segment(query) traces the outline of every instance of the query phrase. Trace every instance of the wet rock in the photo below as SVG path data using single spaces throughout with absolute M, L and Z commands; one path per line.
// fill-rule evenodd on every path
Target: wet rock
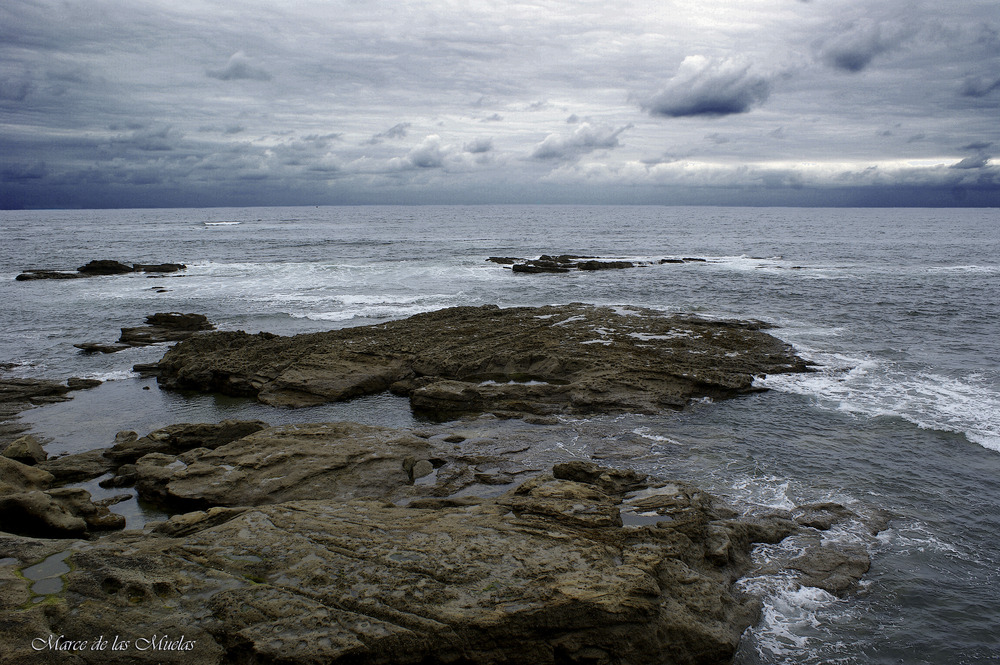
M 47 455 L 39 441 L 33 435 L 25 435 L 15 440 L 7 446 L 3 451 L 3 456 L 28 465 L 33 465 L 45 461 Z
M 43 269 L 33 269 L 25 270 L 14 278 L 18 281 L 26 281 L 46 279 L 73 279 L 86 277 L 116 275 L 137 272 L 171 273 L 186 269 L 187 265 L 178 263 L 140 264 L 129 265 L 115 260 L 92 260 L 75 271 Z
M 0 382 L 0 403 L 5 402 L 25 401 L 30 402 L 38 399 L 52 397 L 61 398 L 70 390 L 69 386 L 61 382 L 52 380 L 25 378 L 2 378 Z
M 137 272 L 147 272 L 168 273 L 175 272 L 186 269 L 187 265 L 179 263 L 162 263 L 158 264 L 134 264 L 133 270 Z
M 36 466 L 30 466 L 5 456 L 0 456 L 0 495 L 15 493 L 27 490 L 44 489 L 49 487 L 55 479 L 53 475 L 45 470 Z
M 118 343 L 133 346 L 143 346 L 157 343 L 175 341 L 186 339 L 200 331 L 215 329 L 214 325 L 209 322 L 206 316 L 199 314 L 170 312 L 172 313 L 157 313 L 146 317 L 147 326 L 122 328 Z
M 59 280 L 81 278 L 87 276 L 78 272 L 71 272 L 55 270 L 38 269 L 36 270 L 27 270 L 19 274 L 15 278 L 16 281 L 28 281 L 54 279 Z
M 800 571 L 799 582 L 805 586 L 817 587 L 836 595 L 842 596 L 854 589 L 861 578 L 870 568 L 871 563 L 869 555 L 863 548 L 847 546 L 835 548 L 828 546 L 814 546 L 807 549 L 804 553 L 790 561 L 788 566 L 794 570 Z
M 178 454 L 196 448 L 214 449 L 233 441 L 265 429 L 269 425 L 261 421 L 224 420 L 218 423 L 176 424 L 153 431 L 140 439 L 134 431 L 124 431 L 117 434 L 113 446 L 103 454 L 116 465 L 132 463 L 148 453 Z
M 45 461 L 38 464 L 38 468 L 52 474 L 56 482 L 61 484 L 88 480 L 102 476 L 112 470 L 116 464 L 110 459 L 105 457 L 103 449 L 67 455 Z
M 587 261 L 582 261 L 576 264 L 577 269 L 587 271 L 631 268 L 636 267 L 635 263 L 628 261 L 604 261 L 591 260 Z
M 599 486 L 604 491 L 613 495 L 619 495 L 632 491 L 636 491 L 648 487 L 649 483 L 648 477 L 630 470 L 614 469 L 600 466 L 592 462 L 576 460 L 557 464 L 553 467 L 553 476 L 558 479 L 572 480 Z
M 98 379 L 93 379 L 74 377 L 72 377 L 66 381 L 71 391 L 88 389 L 102 385 L 102 381 Z
M 108 275 L 121 274 L 133 272 L 133 267 L 129 265 L 113 260 L 93 260 L 85 265 L 78 268 L 78 272 L 87 275 Z
M 415 411 L 444 420 L 469 413 L 491 412 L 506 415 L 613 412 L 652 412 L 682 407 L 694 397 L 723 398 L 757 390 L 752 381 L 765 374 L 808 371 L 808 367 L 785 343 L 755 329 L 756 324 L 672 316 L 644 309 L 575 304 L 535 308 L 459 307 L 418 315 L 401 321 L 291 337 L 230 332 L 205 333 L 180 343 L 166 353 L 156 367 L 161 388 L 194 389 L 254 397 L 268 404 L 293 407 L 320 404 L 388 390 L 409 396 Z
M 83 343 L 74 344 L 74 347 L 82 350 L 87 353 L 115 353 L 127 349 L 132 348 L 133 345 L 121 343 L 111 343 L 87 342 Z
M 853 518 L 857 518 L 856 514 L 842 505 L 831 502 L 811 504 L 796 507 L 792 514 L 793 519 L 800 525 L 821 530 L 828 530 L 835 524 Z

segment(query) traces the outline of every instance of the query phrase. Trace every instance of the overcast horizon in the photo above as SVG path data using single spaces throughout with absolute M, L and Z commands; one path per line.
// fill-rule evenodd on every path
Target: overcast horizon
M 1000 5 L 995 0 L 921 1 L 802 0 L 630 2 L 548 1 L 524 3 L 378 2 L 219 2 L 11 0 L 0 9 L 0 209 L 373 204 L 573 203 L 846 206 L 999 206 L 1000 187 Z

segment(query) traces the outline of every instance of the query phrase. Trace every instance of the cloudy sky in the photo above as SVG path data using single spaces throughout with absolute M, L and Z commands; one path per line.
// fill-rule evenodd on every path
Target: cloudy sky
M 517 202 L 848 205 L 1000 205 L 1000 4 L 995 0 L 547 0 L 512 2 L 473 0 L 252 0 L 4 0 L 0 10 L 0 207 L 74 207 Z

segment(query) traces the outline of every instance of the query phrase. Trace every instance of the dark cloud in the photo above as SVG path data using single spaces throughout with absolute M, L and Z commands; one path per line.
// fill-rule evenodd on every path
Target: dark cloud
M 980 154 L 980 155 L 968 157 L 952 165 L 950 168 L 957 169 L 978 169 L 987 166 L 990 158 L 985 155 Z
M 964 80 L 960 89 L 960 93 L 962 96 L 978 98 L 984 97 L 997 90 L 1000 89 L 1000 77 L 990 77 L 970 76 Z
M 840 70 L 855 73 L 859 72 L 867 68 L 875 57 L 899 47 L 907 37 L 907 32 L 898 27 L 890 24 L 865 22 L 853 25 L 839 34 L 818 44 L 818 57 L 828 65 Z
M 582 155 L 598 149 L 607 149 L 619 147 L 619 136 L 625 131 L 632 128 L 632 124 L 616 128 L 608 127 L 594 127 L 587 123 L 583 123 L 570 135 L 551 134 L 534 147 L 531 157 L 540 160 L 563 160 L 574 159 Z
M 403 160 L 397 159 L 391 160 L 392 164 L 398 168 L 415 167 L 421 169 L 437 168 L 442 166 L 446 155 L 441 143 L 441 138 L 437 135 L 428 135 L 421 143 L 411 149 Z
M 483 122 L 498 122 L 503 120 L 503 116 L 502 116 L 497 113 L 493 113 L 493 114 L 485 118 L 483 118 Z
M 238 51 L 230 57 L 226 66 L 222 69 L 210 70 L 206 72 L 207 76 L 225 81 L 242 79 L 249 80 L 267 81 L 272 78 L 270 74 L 262 69 L 252 65 L 250 60 L 243 51 Z
M 467 143 L 463 147 L 464 151 L 473 154 L 480 154 L 490 152 L 493 148 L 492 138 L 481 138 L 481 137 Z
M 701 56 L 687 56 L 681 64 L 675 76 L 668 81 L 665 87 L 642 105 L 651 115 L 672 117 L 703 116 L 716 117 L 747 112 L 767 100 L 770 94 L 770 84 L 768 80 L 752 72 L 750 64 L 737 58 L 711 59 Z
M 994 142 L 982 141 L 974 142 L 961 147 L 962 150 L 981 151 L 985 150 L 992 146 Z
M 0 180 L 7 182 L 12 182 L 36 180 L 44 178 L 49 174 L 49 170 L 44 162 L 36 162 L 32 164 L 13 164 L 3 168 L 0 172 Z

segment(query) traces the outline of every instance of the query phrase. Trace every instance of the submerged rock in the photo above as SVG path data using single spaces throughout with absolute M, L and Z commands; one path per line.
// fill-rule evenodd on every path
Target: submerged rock
M 179 343 L 165 354 L 156 367 L 161 388 L 194 389 L 254 397 L 267 404 L 297 407 L 343 400 L 387 390 L 410 397 L 414 410 L 436 418 L 451 418 L 466 413 L 491 412 L 503 415 L 614 412 L 654 412 L 667 408 L 680 408 L 696 397 L 724 398 L 755 390 L 753 379 L 772 373 L 808 371 L 807 363 L 795 355 L 790 346 L 758 330 L 760 324 L 671 316 L 641 308 L 575 304 L 534 308 L 456 307 L 383 324 L 289 337 L 238 332 L 207 333 Z

